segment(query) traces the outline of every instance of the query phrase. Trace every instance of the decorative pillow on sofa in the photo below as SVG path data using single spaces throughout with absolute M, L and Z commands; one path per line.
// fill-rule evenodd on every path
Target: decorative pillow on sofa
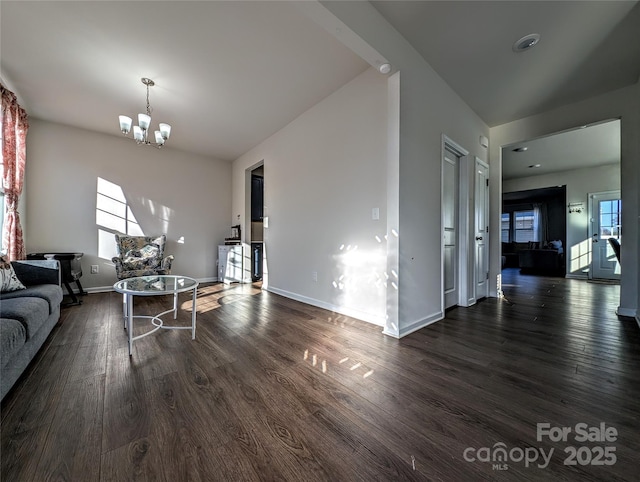
M 562 241 L 560 240 L 553 240 L 549 242 L 549 247 L 558 251 L 559 255 L 563 253 Z
M 26 287 L 20 281 L 17 277 L 11 264 L 4 255 L 0 259 L 0 292 L 8 292 L 26 289 Z

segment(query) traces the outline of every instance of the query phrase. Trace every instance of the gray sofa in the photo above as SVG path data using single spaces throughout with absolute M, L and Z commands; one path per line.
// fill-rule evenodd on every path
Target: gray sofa
M 61 274 L 59 260 L 43 260 L 41 261 L 13 261 L 12 265 L 19 280 L 27 287 L 23 290 L 0 293 L 0 399 L 4 398 L 34 357 L 45 341 L 60 318 L 60 307 L 63 297 L 61 285 Z

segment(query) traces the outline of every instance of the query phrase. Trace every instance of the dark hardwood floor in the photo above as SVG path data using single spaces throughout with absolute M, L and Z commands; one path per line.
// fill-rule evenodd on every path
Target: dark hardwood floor
M 277 296 L 250 285 L 209 285 L 199 288 L 197 339 L 192 341 L 188 331 L 162 331 L 136 342 L 130 359 L 121 318 L 121 296 L 115 293 L 86 295 L 84 304 L 63 309 L 61 322 L 27 372 L 1 404 L 1 477 L 4 482 L 57 480 L 80 481 L 236 481 L 511 480 L 638 480 L 640 440 L 640 330 L 634 320 L 616 318 L 619 286 L 519 274 L 516 269 L 503 270 L 505 300 L 487 299 L 472 307 L 450 309 L 445 319 L 397 341 L 381 334 L 381 328 Z M 602 423 L 618 432 L 614 440 L 585 442 L 576 440 L 576 423 L 597 428 Z M 572 428 L 565 441 L 537 440 L 537 423 Z M 170 304 L 170 298 L 136 298 L 136 311 L 161 312 Z M 181 323 L 190 323 L 188 294 L 182 297 Z M 486 458 L 502 454 L 506 448 L 506 458 L 486 462 Z M 542 459 L 553 450 L 546 466 Z

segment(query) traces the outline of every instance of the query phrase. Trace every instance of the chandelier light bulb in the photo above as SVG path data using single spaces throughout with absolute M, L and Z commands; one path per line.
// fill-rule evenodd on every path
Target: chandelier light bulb
M 171 126 L 168 124 L 164 123 L 160 123 L 159 126 L 160 132 L 164 140 L 166 140 L 169 138 L 171 130 Z
M 128 134 L 131 129 L 132 124 L 132 120 L 129 116 L 120 115 L 119 118 L 120 128 L 124 135 Z
M 138 123 L 140 127 L 143 131 L 148 130 L 151 121 L 151 117 L 148 115 L 139 112 L 138 117 Z

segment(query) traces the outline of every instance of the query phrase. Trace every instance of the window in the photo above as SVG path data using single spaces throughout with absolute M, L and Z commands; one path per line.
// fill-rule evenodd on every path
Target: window
M 600 215 L 600 239 L 606 239 L 610 237 L 620 238 L 621 200 L 617 199 L 615 200 L 601 201 L 599 202 L 600 210 L 599 217 Z
M 513 213 L 514 217 L 515 237 L 515 242 L 529 242 L 535 240 L 534 229 L 534 214 L 532 210 L 528 210 L 526 211 L 516 211 Z
M 502 213 L 501 218 L 501 241 L 506 243 L 510 242 L 510 213 Z

